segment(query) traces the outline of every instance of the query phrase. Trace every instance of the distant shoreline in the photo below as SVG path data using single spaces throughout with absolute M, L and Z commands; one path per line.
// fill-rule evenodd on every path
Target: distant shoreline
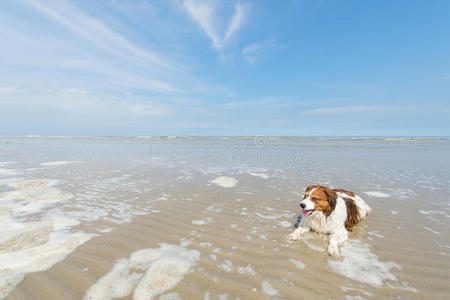
M 26 135 L 22 136 L 0 136 L 0 138 L 35 138 L 64 139 L 125 139 L 148 140 L 173 140 L 180 139 L 184 140 L 188 139 L 235 140 L 252 140 L 257 139 L 280 140 L 321 140 L 325 141 L 329 140 L 356 141 L 362 140 L 383 141 L 391 141 L 430 140 L 450 140 L 450 136 L 261 136 L 263 135 L 255 136 L 62 136 L 40 135 Z

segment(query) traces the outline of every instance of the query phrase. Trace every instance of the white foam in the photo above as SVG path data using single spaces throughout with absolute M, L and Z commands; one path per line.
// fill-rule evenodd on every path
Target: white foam
M 291 223 L 287 221 L 283 221 L 279 222 L 279 225 L 283 227 L 290 227 L 291 225 Z
M 398 213 L 398 211 L 392 210 L 391 211 L 392 216 L 393 215 L 397 215 Z
M 297 268 L 301 269 L 305 269 L 305 266 L 303 262 L 293 259 L 289 259 L 289 262 L 293 263 Z
M 205 210 L 213 212 L 218 213 L 222 211 L 222 209 L 214 206 L 210 206 Z
M 329 266 L 336 272 L 342 275 L 357 281 L 376 287 L 381 287 L 385 280 L 397 281 L 397 277 L 390 272 L 392 268 L 396 268 L 400 269 L 400 266 L 392 262 L 380 262 L 375 254 L 371 253 L 368 244 L 360 242 L 359 240 L 349 240 L 341 249 L 342 261 L 330 260 L 328 262 Z
M 151 299 L 175 287 L 191 269 L 195 265 L 199 258 L 200 252 L 193 250 L 189 250 L 181 246 L 163 243 L 159 248 L 151 248 L 139 250 L 131 254 L 129 259 L 123 258 L 116 261 L 112 270 L 97 281 L 94 285 L 89 288 L 84 297 L 86 300 L 119 298 L 130 295 L 134 288 L 134 299 Z M 165 298 L 168 299 L 177 299 L 175 298 Z
M 41 166 L 60 166 L 70 164 L 81 163 L 81 161 L 55 161 L 51 162 L 48 162 L 40 163 Z
M 245 274 L 247 273 L 252 275 L 256 275 L 257 273 L 252 267 L 250 264 L 245 267 L 238 267 L 238 272 L 241 274 Z
M 4 177 L 6 178 L 1 178 L 0 181 L 0 185 L 9 185 L 14 182 L 21 180 L 23 180 L 23 178 L 15 177 Z
M 27 273 L 47 270 L 55 264 L 63 260 L 80 245 L 90 239 L 94 235 L 81 232 L 69 232 L 64 228 L 76 222 L 64 221 L 59 220 L 54 223 L 49 220 L 44 220 L 39 222 L 17 223 L 8 225 L 21 229 L 14 230 L 13 235 L 10 239 L 2 241 L 2 246 L 0 250 L 0 298 L 6 297 L 23 279 Z
M 226 271 L 229 272 L 231 272 L 233 269 L 233 263 L 229 260 L 225 260 L 224 263 L 223 263 L 219 266 Z
M 213 183 L 224 188 L 230 188 L 235 186 L 238 184 L 238 180 L 236 178 L 224 176 L 220 176 L 211 181 Z
M 264 215 L 258 212 L 257 211 L 256 215 L 262 218 L 268 219 L 271 220 L 277 219 L 281 217 L 280 215 Z
M 391 196 L 389 194 L 378 191 L 368 191 L 363 193 L 367 194 L 366 195 L 374 197 L 383 198 L 387 198 Z
M 199 225 L 199 226 L 207 224 L 212 223 L 212 218 L 208 217 L 202 220 L 193 220 L 192 223 L 194 225 Z
M 51 220 L 52 220 L 53 225 L 53 229 L 56 231 L 60 230 L 64 230 L 77 225 L 80 224 L 80 221 L 70 218 L 64 216 L 56 215 L 52 215 L 48 218 Z
M 447 217 L 449 217 L 449 215 L 447 215 L 445 211 L 435 210 L 429 210 L 427 211 L 423 210 L 419 210 L 420 213 L 424 215 L 443 215 Z
M 403 290 L 416 293 L 418 292 L 416 288 L 412 287 L 409 286 L 407 282 L 401 282 L 401 285 L 394 285 L 388 282 L 387 285 L 388 286 L 393 289 Z
M 435 234 L 438 235 L 440 235 L 440 232 L 437 231 L 425 226 L 423 226 L 424 229 L 428 231 L 430 231 Z
M 0 298 L 6 297 L 24 277 L 27 273 L 47 270 L 55 264 L 63 260 L 80 245 L 95 235 L 79 232 L 70 232 L 71 228 L 79 224 L 78 220 L 57 214 L 42 214 L 43 208 L 72 198 L 71 194 L 52 187 L 57 182 L 44 179 L 42 180 L 33 180 L 17 181 L 9 184 L 14 190 L 0 194 L 0 202 L 2 206 L 0 213 Z M 27 221 L 27 215 L 33 213 L 33 221 Z
M 342 286 L 340 286 L 340 289 L 345 293 L 354 291 L 360 293 L 364 294 L 365 295 L 371 297 L 369 296 L 373 296 L 373 294 L 364 290 L 358 289 L 359 288 L 354 288 Z
M 268 240 L 267 236 L 263 234 L 259 234 L 259 238 L 263 240 Z
M 111 227 L 108 227 L 104 228 L 98 229 L 99 232 L 104 233 L 109 233 L 115 231 L 115 228 Z
M 57 181 L 46 179 L 38 179 L 34 180 L 30 180 L 16 181 L 8 185 L 16 189 L 14 190 L 0 194 L 0 202 L 4 203 L 2 206 L 10 209 L 14 216 L 21 216 L 36 213 L 42 211 L 43 208 L 53 204 L 71 199 L 73 195 L 52 187 Z
M 262 291 L 266 294 L 270 296 L 280 296 L 279 292 L 274 288 L 272 286 L 267 280 L 263 280 L 262 283 Z
M 160 300 L 180 300 L 182 299 L 178 293 L 174 292 L 166 294 L 160 296 L 159 299 Z
M 207 291 L 206 293 L 205 291 L 204 300 L 210 300 L 210 291 Z
M 0 175 L 1 177 L 5 177 L 13 175 L 16 175 L 22 173 L 19 170 L 13 169 L 0 168 Z
M 214 254 L 212 254 L 208 255 L 212 258 L 210 259 L 214 259 L 212 260 L 217 261 L 217 256 Z
M 268 179 L 269 178 L 268 174 L 264 173 L 251 172 L 247 172 L 249 175 L 257 177 L 260 177 L 264 179 Z
M 229 294 L 225 293 L 222 293 L 217 296 L 219 296 L 219 300 L 230 300 L 231 298 Z
M 368 235 L 374 236 L 380 238 L 384 238 L 384 236 L 375 231 L 372 231 L 368 232 Z
M 346 300 L 366 300 L 367 298 L 357 295 L 346 295 Z

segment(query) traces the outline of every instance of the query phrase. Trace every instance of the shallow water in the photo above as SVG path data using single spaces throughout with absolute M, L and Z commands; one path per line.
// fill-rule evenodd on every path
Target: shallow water
M 444 299 L 448 297 L 450 276 L 450 200 L 450 141 L 446 139 L 272 139 L 261 137 L 257 139 L 169 138 L 0 138 L 0 297 L 15 299 L 102 299 L 120 297 L 140 299 L 149 295 L 163 299 L 270 299 L 274 297 L 296 299 L 350 299 L 356 295 L 363 298 Z M 353 190 L 374 209 L 368 220 L 351 231 L 340 260 L 329 257 L 326 251 L 328 238 L 311 232 L 298 242 L 286 241 L 286 234 L 292 231 L 299 211 L 298 203 L 306 187 L 311 184 L 321 184 Z

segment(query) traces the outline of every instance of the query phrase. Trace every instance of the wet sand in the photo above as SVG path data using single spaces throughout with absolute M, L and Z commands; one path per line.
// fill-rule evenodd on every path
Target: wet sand
M 125 298 L 139 297 L 138 290 L 162 299 L 271 299 L 362 299 L 351 297 L 358 296 L 368 299 L 446 299 L 449 294 L 450 251 L 448 174 L 450 142 L 444 141 L 410 142 L 398 141 L 391 142 L 309 141 L 273 141 L 255 149 L 251 141 L 158 141 L 158 155 L 148 155 L 148 143 L 127 140 L 101 141 L 19 140 L 9 140 L 10 144 L 2 143 L 0 161 L 16 162 L 3 165 L 4 171 L 1 201 L 18 224 L 53 219 L 53 230 L 67 234 L 78 232 L 86 234 L 86 241 L 67 251 L 67 256 L 41 272 L 26 272 L 24 278 L 5 298 L 10 299 L 82 299 L 93 286 L 103 298 L 114 293 L 126 293 Z M 307 185 L 317 183 L 350 189 L 360 195 L 372 208 L 372 215 L 350 233 L 348 242 L 342 249 L 342 258 L 336 259 L 327 256 L 327 236 L 310 233 L 301 241 L 289 242 L 285 236 L 291 232 L 299 211 L 298 203 Z M 70 199 L 48 204 L 27 214 L 19 211 L 19 207 L 10 193 L 19 190 L 10 184 L 31 180 L 59 180 L 49 188 L 73 195 Z M 216 153 L 233 153 L 244 145 L 262 156 L 228 165 L 223 158 L 210 162 Z M 57 230 L 55 215 L 78 221 Z M 282 158 L 275 160 L 268 156 L 273 151 L 288 157 L 300 154 L 295 162 Z M 189 160 L 185 153 L 204 153 L 210 160 Z M 18 251 L 31 247 L 28 240 L 21 239 L 16 248 L 8 251 Z M 133 253 L 148 248 L 142 258 L 132 258 Z M 111 272 L 114 267 L 125 266 L 118 275 Z M 11 240 L 2 241 L 2 246 L 11 246 Z M 44 239 L 33 246 L 47 243 L 49 239 Z M 235 180 L 216 180 L 222 176 Z M 38 196 L 30 192 L 31 202 Z M 157 284 L 166 288 L 154 291 Z M 100 280 L 106 276 L 113 281 Z M 120 286 L 121 291 L 110 291 Z

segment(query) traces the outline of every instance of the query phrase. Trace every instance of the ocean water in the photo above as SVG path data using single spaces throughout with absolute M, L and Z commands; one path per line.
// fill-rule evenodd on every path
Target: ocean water
M 276 297 L 290 299 L 345 299 L 360 298 L 446 299 L 449 293 L 450 269 L 450 139 L 348 138 L 278 138 L 108 137 L 11 137 L 0 139 L 0 298 L 22 299 L 107 299 L 119 297 L 139 299 L 256 299 Z M 297 220 L 300 200 L 306 187 L 313 183 L 352 190 L 360 196 L 374 209 L 367 221 L 357 226 L 349 235 L 350 240 L 342 247 L 342 257 L 337 259 L 327 256 L 327 236 L 308 232 L 301 241 L 291 242 L 286 239 Z

